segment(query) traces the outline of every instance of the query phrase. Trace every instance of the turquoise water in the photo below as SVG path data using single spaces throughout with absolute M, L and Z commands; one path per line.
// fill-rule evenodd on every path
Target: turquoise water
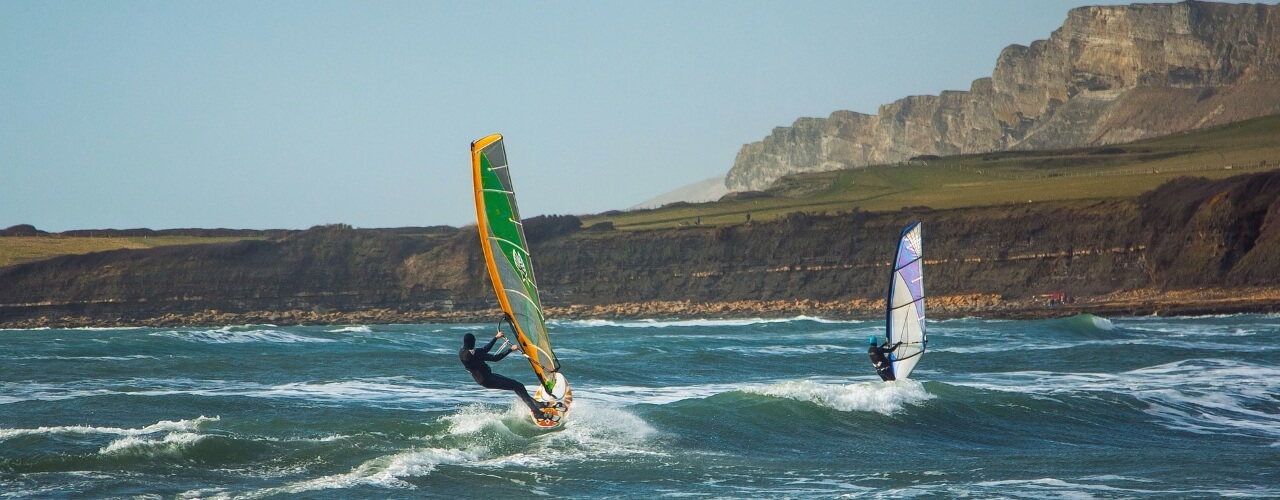
M 931 343 L 911 381 L 879 383 L 865 354 L 866 336 L 882 332 L 880 323 L 812 319 L 696 321 L 564 321 L 551 324 L 553 341 L 577 399 L 564 429 L 541 432 L 528 421 L 514 395 L 475 387 L 455 356 L 464 332 L 485 337 L 493 325 L 425 325 L 0 331 L 0 497 L 255 497 L 376 498 L 560 496 L 869 497 L 932 497 L 1083 498 L 1280 496 L 1280 316 L 1243 316 L 1196 318 L 1076 318 L 1039 321 L 931 321 Z M 495 365 L 496 371 L 533 384 L 528 364 L 515 355 Z

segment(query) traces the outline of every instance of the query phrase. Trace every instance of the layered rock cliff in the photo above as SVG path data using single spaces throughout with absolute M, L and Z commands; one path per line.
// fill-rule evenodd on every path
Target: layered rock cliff
M 1083 298 L 1157 290 L 1280 288 L 1280 170 L 1213 181 L 1194 179 L 1175 181 L 1139 199 L 1031 204 L 1001 207 L 823 215 L 796 213 L 772 222 L 723 227 L 694 226 L 656 231 L 584 231 L 569 217 L 525 220 L 545 304 L 566 314 L 614 310 L 626 314 L 753 314 L 749 304 L 781 304 L 772 312 L 816 311 L 826 315 L 865 314 L 882 304 L 896 233 L 911 220 L 923 219 L 931 312 L 983 314 L 956 306 L 954 298 L 975 297 L 983 303 L 1036 299 L 1043 293 L 1062 292 Z M 322 321 L 327 312 L 370 313 L 349 321 L 425 320 L 444 316 L 397 316 L 387 311 L 457 313 L 488 310 L 496 303 L 484 269 L 475 228 L 441 228 L 417 234 L 327 226 L 273 240 L 94 253 L 0 268 L 0 323 L 44 326 L 63 316 L 104 318 L 111 324 L 211 311 L 203 321 Z M 294 310 L 303 313 L 221 316 L 227 314 Z
M 1280 113 L 1280 7 L 1272 5 L 1222 4 L 1190 1 L 1176 4 L 1140 4 L 1110 7 L 1084 7 L 1071 10 L 1062 28 L 1029 46 L 1011 45 L 1001 52 L 991 77 L 975 80 L 968 91 L 946 91 L 937 96 L 911 96 L 880 107 L 876 115 L 837 110 L 826 118 L 800 118 L 791 127 L 778 127 L 762 141 L 743 146 L 725 180 L 730 191 L 762 190 L 782 175 L 898 162 L 920 155 L 951 155 L 1015 149 L 1052 149 L 1120 143 Z

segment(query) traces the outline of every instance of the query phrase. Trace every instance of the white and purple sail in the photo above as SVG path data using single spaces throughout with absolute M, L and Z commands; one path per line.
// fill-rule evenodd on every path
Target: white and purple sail
M 890 356 L 894 377 L 898 379 L 908 378 L 926 349 L 925 307 L 921 231 L 921 225 L 917 220 L 902 231 L 893 265 L 887 304 L 887 339 L 889 344 L 902 343 Z

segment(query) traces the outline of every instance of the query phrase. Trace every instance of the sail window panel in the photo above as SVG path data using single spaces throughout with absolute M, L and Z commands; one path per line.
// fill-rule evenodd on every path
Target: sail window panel
M 916 298 L 910 292 L 910 287 L 905 278 L 901 273 L 895 273 L 893 277 L 894 281 L 892 292 L 890 298 L 890 308 L 897 309 L 902 308 L 912 303 Z

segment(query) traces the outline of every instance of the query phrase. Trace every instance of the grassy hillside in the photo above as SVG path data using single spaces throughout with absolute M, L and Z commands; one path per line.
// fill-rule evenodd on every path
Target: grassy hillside
M 906 207 L 957 208 L 1048 201 L 1091 200 L 1135 197 L 1177 177 L 1189 175 L 1216 178 L 1280 167 L 1280 116 L 1270 116 L 1226 126 L 1126 144 L 1058 151 L 1006 152 L 948 157 L 926 162 L 793 175 L 778 180 L 763 197 L 698 204 L 678 204 L 657 209 L 610 213 L 582 218 L 585 225 L 609 221 L 620 230 L 650 229 L 694 224 L 727 225 L 745 222 L 749 214 L 752 221 L 767 221 L 792 212 L 893 211 Z
M 135 249 L 177 245 L 227 242 L 262 238 L 228 237 L 167 236 L 149 237 L 73 237 L 51 235 L 43 236 L 0 237 L 0 267 L 21 263 L 42 260 L 61 255 L 69 255 L 121 249 Z
M 775 183 L 765 197 L 698 204 L 677 204 L 658 209 L 608 213 L 581 217 L 584 226 L 608 221 L 621 230 L 669 228 L 697 224 L 718 226 L 740 224 L 748 219 L 765 222 L 793 212 L 833 213 L 857 210 L 877 212 L 897 211 L 905 207 L 962 208 L 1033 202 L 1133 198 L 1176 177 L 1190 175 L 1217 178 L 1280 167 L 1280 116 L 1271 116 L 1211 129 L 1120 145 L 1060 151 L 1007 152 L 949 157 L 920 164 L 890 165 L 788 176 Z M 59 256 L 119 249 L 224 242 L 267 237 L 211 236 L 90 237 L 51 235 L 27 237 L 0 237 L 0 267 Z M 407 228 L 413 232 L 421 232 L 422 228 Z

